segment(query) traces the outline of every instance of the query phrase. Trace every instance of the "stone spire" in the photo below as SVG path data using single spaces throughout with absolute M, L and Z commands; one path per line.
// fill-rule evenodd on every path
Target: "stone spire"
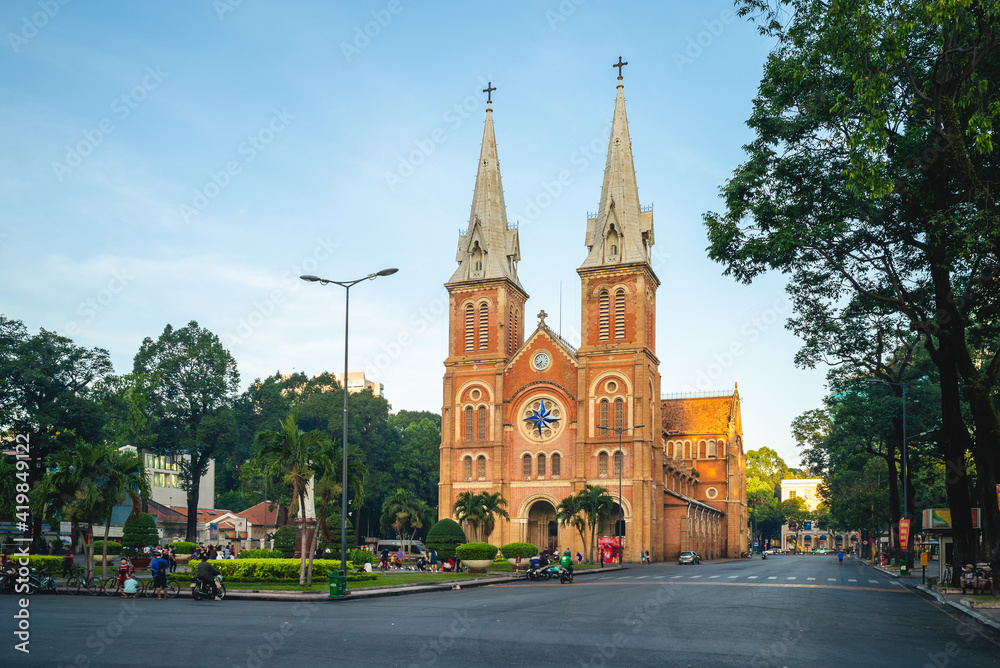
M 640 207 L 624 98 L 622 77 L 619 73 L 616 101 L 599 206 L 596 218 L 588 218 L 586 237 L 588 256 L 580 268 L 587 268 L 620 264 L 649 262 L 649 247 L 654 243 L 652 207 Z
M 508 225 L 496 145 L 490 99 L 487 104 L 485 125 L 469 222 L 465 233 L 460 236 L 456 259 L 460 266 L 448 282 L 487 279 L 508 279 L 520 287 L 515 265 L 520 258 L 517 228 Z M 491 94 L 494 89 L 491 85 L 483 91 Z

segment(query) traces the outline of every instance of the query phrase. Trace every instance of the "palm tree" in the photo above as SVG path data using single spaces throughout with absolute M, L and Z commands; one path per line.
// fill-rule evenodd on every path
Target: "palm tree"
M 596 538 L 596 532 L 598 525 L 602 524 L 610 518 L 614 507 L 614 501 L 604 487 L 587 484 L 577 494 L 577 499 L 581 509 L 586 513 L 586 524 L 590 531 L 590 539 L 588 545 L 588 562 L 593 563 Z
M 113 508 L 127 499 L 131 501 L 132 510 L 129 519 L 142 512 L 142 503 L 150 496 L 150 487 L 141 454 L 132 449 L 118 450 L 109 448 L 99 464 L 99 483 L 103 489 L 106 518 L 102 554 L 102 577 L 107 577 L 107 548 Z
M 93 572 L 93 542 L 87 545 L 81 527 L 82 523 L 87 526 L 89 535 L 93 537 L 93 525 L 95 520 L 105 517 L 105 491 L 99 483 L 103 465 L 102 459 L 108 454 L 108 447 L 79 441 L 73 448 L 59 451 L 48 459 L 49 470 L 39 487 L 39 494 L 45 506 L 62 515 L 63 519 L 71 522 L 73 534 L 79 535 L 86 545 L 85 564 L 86 573 L 89 577 Z
M 482 505 L 479 501 L 478 494 L 466 491 L 459 494 L 453 506 L 453 511 L 456 518 L 461 524 L 468 524 L 472 531 L 474 539 L 478 540 L 479 536 L 479 528 L 484 518 Z
M 307 586 L 312 583 L 313 558 L 317 549 L 319 533 L 323 535 L 324 539 L 329 540 L 328 511 L 330 500 L 341 495 L 342 483 L 343 451 L 335 445 L 327 457 L 330 464 L 322 477 L 316 481 L 314 492 L 320 503 L 320 507 L 317 516 L 317 526 L 310 551 L 306 577 Z M 368 471 L 364 463 L 361 451 L 357 446 L 349 444 L 347 453 L 348 459 L 348 472 L 347 479 L 348 485 L 353 491 L 353 508 L 360 508 L 365 498 L 364 484 Z M 347 569 L 346 564 L 341 564 L 341 569 Z
M 315 467 L 327 464 L 326 453 L 329 442 L 328 436 L 322 431 L 303 432 L 298 426 L 299 413 L 293 410 L 285 419 L 280 421 L 280 431 L 263 431 L 257 434 L 256 441 L 259 449 L 257 456 L 262 463 L 264 470 L 270 473 L 279 473 L 292 487 L 292 497 L 288 513 L 293 514 L 298 511 L 303 530 L 301 541 L 300 586 L 305 584 L 307 556 L 309 545 L 309 537 L 306 522 L 307 512 L 305 500 L 308 486 L 315 473 Z
M 380 523 L 383 531 L 390 529 L 395 530 L 398 540 L 403 541 L 406 530 L 416 522 L 422 526 L 423 518 L 419 516 L 422 513 L 426 514 L 426 503 L 418 500 L 409 490 L 399 488 L 387 497 L 383 503 Z M 419 504 L 423 502 L 423 508 Z
M 581 538 L 581 543 L 586 543 L 584 533 L 587 523 L 583 515 L 584 511 L 579 499 L 578 495 L 570 495 L 562 500 L 556 508 L 556 518 L 560 525 L 565 526 L 571 526 L 577 530 Z
M 436 509 L 432 508 L 427 502 L 421 499 L 416 499 L 413 505 L 413 513 L 410 519 L 410 525 L 411 533 L 409 538 L 410 544 L 414 540 L 418 531 L 425 526 L 434 522 L 436 515 Z
M 510 516 L 506 509 L 507 501 L 500 492 L 490 493 L 484 492 L 476 496 L 482 510 L 481 512 L 482 516 L 481 524 L 482 534 L 482 540 L 488 542 L 491 535 L 495 527 L 496 518 L 500 517 L 507 521 L 510 521 Z

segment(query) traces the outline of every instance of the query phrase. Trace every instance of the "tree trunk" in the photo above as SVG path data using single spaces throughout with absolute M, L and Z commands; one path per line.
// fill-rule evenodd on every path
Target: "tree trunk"
M 314 557 L 316 550 L 318 547 L 318 539 L 319 533 L 318 526 L 313 528 L 312 535 L 312 539 L 309 544 L 309 556 L 306 574 L 306 586 L 310 586 L 312 584 L 313 564 Z
M 305 586 L 305 580 L 307 557 L 306 553 L 308 549 L 308 527 L 306 518 L 305 501 L 305 494 L 303 490 L 299 496 L 299 514 L 302 532 L 302 536 L 300 542 L 301 555 L 300 556 L 300 578 L 299 582 L 300 586 Z
M 1000 449 L 1000 424 L 990 391 L 982 389 L 972 390 L 966 384 L 966 393 L 969 399 L 975 427 L 975 447 L 973 454 L 976 464 L 978 496 L 981 511 L 980 522 L 983 533 L 983 544 L 994 572 L 1000 572 L 1000 491 L 997 487 L 1000 476 L 1000 459 L 997 454 Z
M 94 535 L 92 522 L 88 522 L 88 536 L 85 559 L 86 563 L 86 568 L 88 575 L 92 574 L 94 570 L 93 563 L 93 535 Z
M 200 477 L 192 463 L 190 485 L 187 494 L 187 507 L 186 540 L 189 542 L 193 542 L 197 543 L 197 531 L 198 501 L 200 493 Z
M 102 578 L 107 578 L 107 546 L 111 521 L 110 514 L 106 522 L 102 550 Z

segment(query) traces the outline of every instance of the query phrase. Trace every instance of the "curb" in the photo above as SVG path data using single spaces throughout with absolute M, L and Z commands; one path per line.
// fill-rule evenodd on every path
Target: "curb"
M 919 590 L 935 598 L 940 604 L 947 605 L 956 609 L 963 613 L 972 617 L 984 625 L 1000 630 L 1000 622 L 969 607 L 955 601 L 949 601 L 940 594 L 921 584 L 916 586 L 915 589 Z
M 257 592 L 243 590 L 227 591 L 226 599 L 243 600 L 300 601 L 323 601 L 340 602 L 442 591 L 451 591 L 458 585 L 460 589 L 521 581 L 526 579 L 522 576 L 495 576 L 443 582 L 393 586 L 356 590 L 341 599 L 330 598 L 328 593 L 314 592 L 263 591 Z M 628 566 L 575 570 L 575 575 L 622 570 L 626 570 Z

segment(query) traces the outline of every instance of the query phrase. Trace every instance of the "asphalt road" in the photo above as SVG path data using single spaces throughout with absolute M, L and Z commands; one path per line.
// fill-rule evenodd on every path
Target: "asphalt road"
M 293 666 L 303 668 L 310 666 L 755 666 L 1000 666 L 1000 640 L 992 629 L 912 592 L 883 575 L 850 559 L 840 567 L 835 557 L 776 557 L 698 565 L 657 564 L 580 577 L 571 585 L 529 582 L 360 601 L 305 603 L 231 600 L 194 602 L 186 593 L 176 600 L 123 600 L 82 596 L 38 596 L 30 602 L 30 655 L 14 650 L 16 597 L 0 596 L 0 610 L 7 626 L 0 656 L 1 666 Z

